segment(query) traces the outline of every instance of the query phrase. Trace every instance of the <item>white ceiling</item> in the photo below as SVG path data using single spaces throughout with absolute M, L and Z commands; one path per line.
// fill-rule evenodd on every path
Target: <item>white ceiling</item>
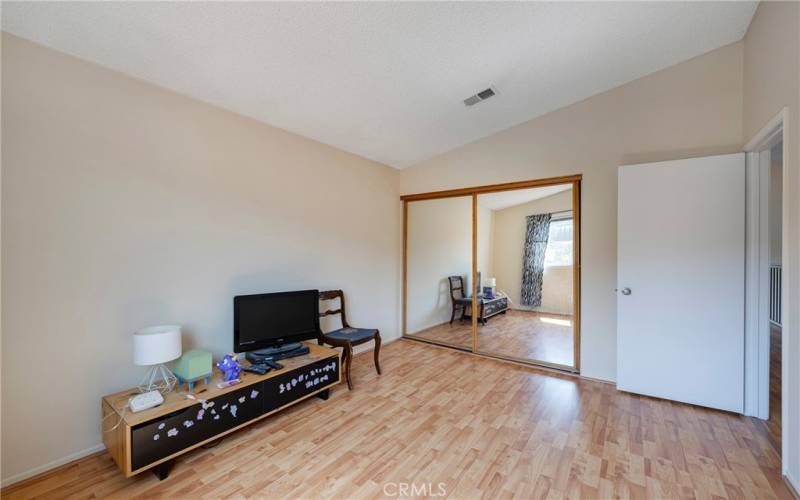
M 467 2 L 295 3 L 222 2 L 154 3 L 146 2 L 2 2 L 3 30 L 193 97 L 395 167 L 402 168 L 742 38 L 756 7 L 756 2 L 669 2 L 519 3 Z M 495 86 L 499 95 L 467 109 L 461 100 L 491 85 Z
M 571 189 L 571 184 L 564 184 L 562 185 L 546 186 L 542 187 L 498 192 L 486 194 L 482 194 L 478 196 L 478 204 L 491 210 L 500 210 L 519 205 L 556 194 L 563 191 Z

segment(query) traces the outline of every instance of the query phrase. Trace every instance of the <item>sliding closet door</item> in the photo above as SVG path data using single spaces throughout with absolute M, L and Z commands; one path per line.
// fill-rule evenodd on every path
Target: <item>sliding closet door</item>
M 406 299 L 405 336 L 468 350 L 472 350 L 471 303 L 470 290 L 472 282 L 472 195 L 410 202 L 406 203 Z
M 573 184 L 564 184 L 481 194 L 477 195 L 477 232 L 476 257 L 480 288 L 477 300 L 476 352 L 499 357 L 570 369 L 576 368 L 575 352 L 574 267 L 575 215 L 573 211 Z
M 580 304 L 580 175 L 401 196 L 404 206 L 403 335 L 409 338 L 474 352 L 494 357 L 579 372 Z

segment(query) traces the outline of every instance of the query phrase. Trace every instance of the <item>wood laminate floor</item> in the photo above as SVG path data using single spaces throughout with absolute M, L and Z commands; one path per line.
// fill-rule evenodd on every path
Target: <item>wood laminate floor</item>
M 107 453 L 97 454 L 3 491 L 3 498 L 128 497 L 199 498 L 368 498 L 395 497 L 402 483 L 422 488 L 442 486 L 448 498 L 468 499 L 485 498 L 791 498 L 779 474 L 779 457 L 766 434 L 765 427 L 747 417 L 619 392 L 612 385 L 528 368 L 403 339 L 382 349 L 383 376 L 375 375 L 370 352 L 355 357 L 353 364 L 354 391 L 337 385 L 328 401 L 312 399 L 231 435 L 214 448 L 196 450 L 178 459 L 168 479 L 160 482 L 149 472 L 125 480 Z
M 520 358 L 570 366 L 573 366 L 573 338 L 572 317 L 552 314 L 518 310 L 509 310 L 505 313 L 491 317 L 485 325 L 478 325 L 478 352 L 497 354 L 507 357 Z M 470 321 L 456 321 L 451 324 L 446 323 L 415 333 L 415 336 L 429 340 L 448 343 L 470 349 L 472 345 L 472 329 Z
M 769 419 L 764 423 L 776 449 L 780 450 L 782 423 L 782 387 L 781 382 L 782 370 L 781 327 L 770 324 L 770 370 L 769 393 Z

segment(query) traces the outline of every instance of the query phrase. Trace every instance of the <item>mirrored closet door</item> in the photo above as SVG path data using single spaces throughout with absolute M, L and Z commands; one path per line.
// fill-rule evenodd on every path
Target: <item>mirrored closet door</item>
M 573 202 L 572 183 L 480 194 L 477 198 L 478 222 L 477 260 L 482 282 L 479 297 L 479 320 L 476 327 L 477 352 L 515 360 L 535 362 L 561 368 L 574 368 L 573 251 Z
M 406 205 L 406 303 L 405 334 L 418 339 L 468 350 L 472 350 L 471 300 L 469 292 L 472 278 L 472 196 L 463 196 L 419 201 Z
M 404 336 L 489 356 L 575 372 L 579 372 L 580 226 L 580 176 L 567 177 L 404 196 Z

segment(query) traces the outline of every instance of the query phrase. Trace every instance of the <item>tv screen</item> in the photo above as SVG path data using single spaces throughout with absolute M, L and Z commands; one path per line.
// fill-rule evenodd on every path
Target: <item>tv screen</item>
M 245 352 L 283 344 L 316 338 L 319 327 L 319 290 L 314 290 L 297 291 L 238 296 L 234 297 L 234 352 Z

